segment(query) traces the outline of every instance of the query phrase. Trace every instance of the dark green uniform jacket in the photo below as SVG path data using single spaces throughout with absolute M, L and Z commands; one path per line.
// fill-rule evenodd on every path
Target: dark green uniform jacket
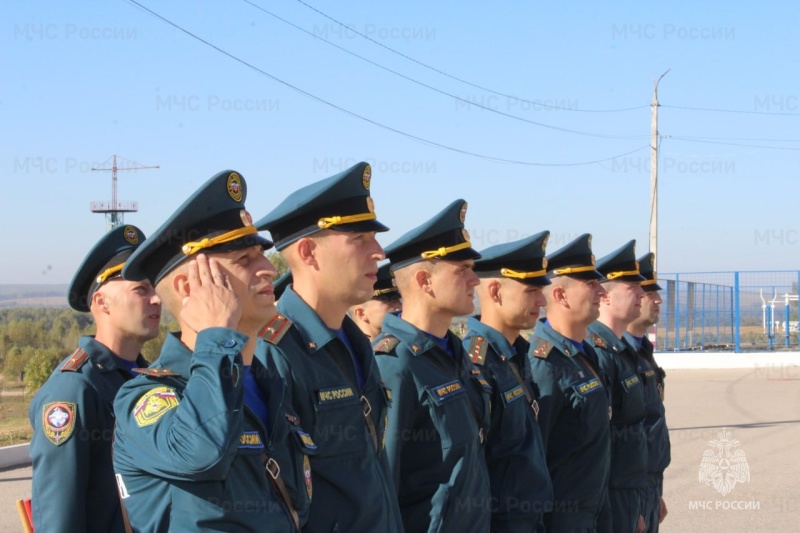
M 529 343 L 519 336 L 512 347 L 502 334 L 473 317 L 468 320 L 469 331 L 463 340 L 463 345 L 472 363 L 482 370 L 485 378 L 492 385 L 491 404 L 491 424 L 485 448 L 492 498 L 492 531 L 534 531 L 545 512 L 552 510 L 552 486 L 547 467 L 544 448 L 537 420 L 538 412 L 538 389 L 533 382 L 527 357 Z
M 393 315 L 386 315 L 381 334 L 373 343 L 378 363 L 385 381 L 392 391 L 393 402 L 390 408 L 386 447 L 406 532 L 487 532 L 490 524 L 490 489 L 484 451 L 484 443 L 489 424 L 489 393 L 491 388 L 478 369 L 472 366 L 463 350 L 459 339 L 448 331 L 447 340 L 453 356 L 447 353 L 429 336 L 411 324 Z
M 546 450 L 548 467 L 554 487 L 554 513 L 545 515 L 545 524 L 549 527 L 594 528 L 601 508 L 606 500 L 609 472 L 610 436 L 610 399 L 605 377 L 600 369 L 593 349 L 586 342 L 582 342 L 582 356 L 571 341 L 551 328 L 544 319 L 540 319 L 530 340 L 531 348 L 529 355 L 533 378 L 539 389 L 539 423 Z
M 644 422 L 646 414 L 644 385 L 639 375 L 637 356 L 628 343 L 616 336 L 613 331 L 601 322 L 596 322 L 589 327 L 589 336 L 587 340 L 595 349 L 602 369 L 610 379 L 613 414 L 611 420 L 611 465 L 609 487 L 622 489 L 639 488 L 644 486 L 646 482 L 647 449 Z
M 389 400 L 389 394 L 382 381 L 367 338 L 349 318 L 345 318 L 343 328 L 358 360 L 364 380 L 364 388 L 359 387 L 352 358 L 346 345 L 289 286 L 282 296 L 277 307 L 280 313 L 262 332 L 268 360 L 273 361 L 287 383 L 288 395 L 303 427 L 307 428 L 318 449 L 318 454 L 311 459 L 313 487 L 313 502 L 304 531 L 353 533 L 377 531 L 390 533 L 403 531 L 395 492 L 390 479 L 383 446 L 383 437 Z
M 128 371 L 120 366 L 109 349 L 89 335 L 80 338 L 78 350 L 61 363 L 34 397 L 29 408 L 29 419 L 34 430 L 30 448 L 33 465 L 32 503 L 34 527 L 42 532 L 119 532 L 124 531 L 122 517 L 112 463 L 112 448 L 114 424 L 113 400 L 121 385 L 131 377 Z M 139 366 L 146 366 L 147 362 L 140 356 L 138 362 Z
M 640 377 L 644 383 L 646 410 L 644 425 L 647 438 L 647 469 L 648 477 L 652 483 L 653 478 L 660 479 L 669 464 L 671 459 L 669 434 L 665 416 L 664 397 L 665 389 L 665 371 L 657 365 L 653 353 L 653 345 L 645 335 L 642 340 L 641 348 L 636 351 L 637 341 L 627 333 L 623 337 L 638 355 L 637 360 Z
M 283 532 L 296 530 L 288 511 L 265 469 L 267 454 L 279 463 L 281 479 L 296 479 L 288 486 L 304 488 L 303 458 L 306 452 L 294 434 L 293 413 L 284 409 L 282 389 L 275 383 L 273 370 L 254 357 L 251 369 L 257 383 L 267 398 L 271 429 L 269 438 L 261 420 L 244 405 L 244 381 L 240 351 L 247 341 L 246 335 L 226 328 L 209 328 L 198 333 L 193 354 L 174 333 L 167 337 L 159 358 L 146 373 L 129 382 L 120 390 L 115 403 L 118 418 L 114 448 L 114 464 L 124 502 L 134 531 L 266 531 Z M 307 507 L 303 490 L 293 495 L 300 511 Z

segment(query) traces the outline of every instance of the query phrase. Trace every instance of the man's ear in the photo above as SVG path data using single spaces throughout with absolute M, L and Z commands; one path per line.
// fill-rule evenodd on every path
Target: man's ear
M 315 255 L 317 244 L 313 238 L 305 237 L 298 240 L 294 246 L 296 255 L 303 263 L 308 265 L 317 266 L 317 261 Z
M 172 287 L 176 294 L 178 294 L 181 299 L 186 298 L 190 296 L 190 289 L 188 279 L 188 277 L 183 271 L 174 275 L 171 280 Z
M 431 274 L 427 269 L 421 268 L 414 273 L 412 278 L 414 283 L 425 292 L 429 292 L 431 289 Z
M 502 303 L 501 290 L 501 284 L 497 279 L 493 279 L 488 281 L 487 287 L 487 291 L 489 295 L 492 300 L 498 303 Z M 483 282 L 487 280 L 482 280 Z
M 363 307 L 359 305 L 352 307 L 352 314 L 355 319 L 361 321 L 368 322 L 365 312 Z
M 611 303 L 611 297 L 610 292 L 606 291 L 604 291 L 600 298 L 600 301 L 602 305 L 610 305 Z
M 92 304 L 101 312 L 108 314 L 109 310 L 108 306 L 108 302 L 105 295 L 101 290 L 96 290 L 92 296 Z M 89 306 L 92 307 L 92 305 Z
M 565 307 L 569 308 L 569 304 L 568 299 L 566 293 L 566 288 L 560 285 L 552 288 L 552 297 L 554 302 Z

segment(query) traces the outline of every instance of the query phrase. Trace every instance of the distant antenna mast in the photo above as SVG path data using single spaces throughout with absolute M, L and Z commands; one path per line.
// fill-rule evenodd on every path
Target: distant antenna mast
M 112 194 L 110 202 L 105 202 L 99 201 L 90 203 L 90 208 L 93 213 L 101 213 L 106 215 L 107 231 L 120 225 L 124 224 L 124 212 L 138 212 L 138 203 L 134 201 L 130 202 L 119 202 L 117 199 L 117 171 L 138 170 L 160 168 L 159 166 L 148 166 L 142 165 L 133 161 L 124 160 L 134 166 L 119 168 L 117 165 L 117 155 L 114 155 L 102 163 L 100 167 L 90 169 L 93 171 L 112 171 Z M 113 165 L 109 168 L 103 167 L 111 160 Z

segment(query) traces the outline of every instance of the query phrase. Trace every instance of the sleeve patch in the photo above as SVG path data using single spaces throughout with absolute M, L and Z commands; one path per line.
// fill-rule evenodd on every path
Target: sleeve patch
M 151 389 L 138 400 L 134 408 L 133 414 L 139 427 L 145 427 L 155 423 L 166 413 L 180 404 L 175 389 L 171 387 L 161 386 Z
M 77 416 L 76 404 L 69 402 L 52 402 L 47 404 L 43 407 L 42 420 L 42 428 L 45 435 L 50 442 L 57 446 L 64 444 L 70 437 L 73 433 Z

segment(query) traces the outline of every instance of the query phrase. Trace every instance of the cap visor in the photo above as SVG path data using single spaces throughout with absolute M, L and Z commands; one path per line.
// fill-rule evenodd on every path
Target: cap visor
M 389 228 L 377 220 L 370 220 L 367 221 L 343 224 L 333 226 L 329 229 L 348 232 L 385 232 L 389 231 Z
M 546 286 L 552 283 L 546 276 L 537 277 L 517 280 L 526 285 L 533 286 Z M 513 277 L 508 279 L 514 279 Z
M 631 275 L 621 276 L 612 280 L 605 279 L 605 281 L 611 281 L 634 282 L 642 282 L 647 280 L 643 276 L 636 274 L 638 275 Z
M 481 254 L 472 248 L 466 248 L 466 249 L 455 251 L 457 252 L 450 253 L 442 257 L 438 257 L 434 258 L 446 261 L 462 261 L 471 259 L 476 260 L 481 258 Z
M 562 274 L 576 279 L 587 280 L 605 280 L 605 278 L 600 272 L 596 270 L 591 270 L 593 271 L 579 272 L 580 273 Z M 560 275 L 556 275 L 554 271 L 548 272 L 548 278 L 558 277 Z

